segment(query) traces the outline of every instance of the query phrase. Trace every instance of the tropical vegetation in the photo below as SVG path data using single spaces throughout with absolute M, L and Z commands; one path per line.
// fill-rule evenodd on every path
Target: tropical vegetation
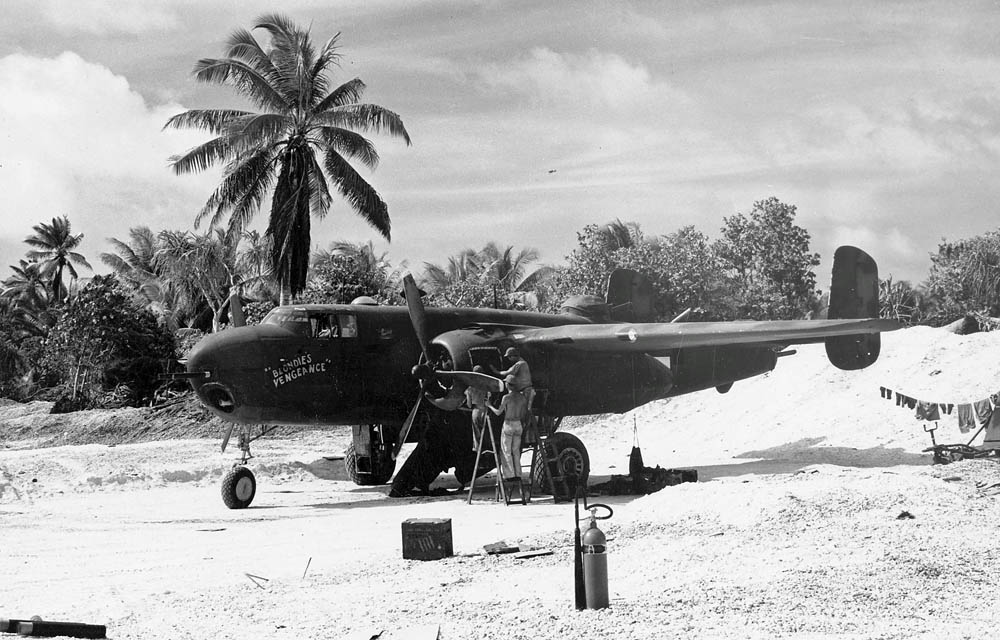
M 283 301 L 305 289 L 310 256 L 310 219 L 323 219 L 332 206 L 331 184 L 353 211 L 389 240 L 391 225 L 387 204 L 350 162 L 355 161 L 370 170 L 378 166 L 379 154 L 364 133 L 384 133 L 411 142 L 399 115 L 381 106 L 360 102 L 366 86 L 358 77 L 333 87 L 329 74 L 340 58 L 337 34 L 317 49 L 308 31 L 279 14 L 260 16 L 253 29 L 265 31 L 270 41 L 262 44 L 250 30 L 238 29 L 229 37 L 225 57 L 198 60 L 193 72 L 198 81 L 229 86 L 259 111 L 228 109 L 193 109 L 169 118 L 165 127 L 203 129 L 216 137 L 170 160 L 176 174 L 200 172 L 211 166 L 223 164 L 222 180 L 195 218 L 196 225 L 207 217 L 212 228 L 222 224 L 228 216 L 227 233 L 232 239 L 241 236 L 265 200 L 270 197 L 270 215 L 266 231 L 270 269 L 279 283 Z
M 279 303 L 280 280 L 271 265 L 269 237 L 249 230 L 237 235 L 216 227 L 204 233 L 134 227 L 125 239 L 109 238 L 110 250 L 99 257 L 109 274 L 82 279 L 74 268 L 90 264 L 77 250 L 80 236 L 71 234 L 68 219 L 56 217 L 51 224 L 38 224 L 26 242 L 25 258 L 12 267 L 0 290 L 0 394 L 8 398 L 51 398 L 62 409 L 155 402 L 160 387 L 159 374 L 177 366 L 176 360 L 206 332 L 224 330 L 231 322 L 230 307 L 238 298 L 249 322 L 258 322 Z M 654 290 L 657 320 L 789 319 L 822 316 L 825 299 L 815 288 L 818 255 L 810 249 L 810 235 L 795 222 L 796 208 L 771 198 L 755 203 L 748 213 L 726 217 L 715 240 L 690 225 L 658 236 L 619 218 L 603 224 L 587 224 L 576 233 L 577 243 L 561 264 L 540 264 L 536 249 L 492 244 L 463 249 L 439 262 L 426 262 L 416 276 L 428 305 L 493 307 L 556 313 L 564 299 L 581 292 L 603 297 L 609 273 L 620 266 L 647 274 Z M 944 325 L 960 320 L 988 330 L 1000 324 L 1000 230 L 972 238 L 941 243 L 931 259 L 928 278 L 917 285 L 887 277 L 880 283 L 881 315 L 908 324 Z M 312 253 L 300 300 L 315 303 L 350 303 L 362 297 L 383 305 L 403 303 L 399 293 L 406 263 L 394 264 L 371 243 L 339 242 Z

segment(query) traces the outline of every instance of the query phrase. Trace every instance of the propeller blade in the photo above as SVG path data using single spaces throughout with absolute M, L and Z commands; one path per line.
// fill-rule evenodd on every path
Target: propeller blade
M 412 426 L 420 406 L 423 395 L 423 391 L 421 390 L 414 405 L 406 419 L 400 431 L 399 436 L 393 448 L 392 455 L 392 460 L 396 460 L 402 446 L 405 441 Z
M 407 274 L 403 279 L 404 293 L 411 322 L 427 363 L 431 362 L 429 350 L 430 338 L 427 326 L 426 313 L 421 298 L 420 292 L 411 274 Z
M 460 381 L 467 386 L 486 391 L 499 393 L 504 391 L 504 382 L 490 375 L 475 372 L 463 371 L 436 371 L 435 376 L 442 379 L 451 379 Z
M 240 297 L 237 292 L 232 292 L 229 298 L 229 312 L 231 324 L 234 327 L 240 327 L 245 326 L 245 315 L 243 311 Z
M 221 448 L 221 452 L 225 453 L 227 447 L 235 426 L 235 423 L 230 422 L 226 430 L 222 441 Z

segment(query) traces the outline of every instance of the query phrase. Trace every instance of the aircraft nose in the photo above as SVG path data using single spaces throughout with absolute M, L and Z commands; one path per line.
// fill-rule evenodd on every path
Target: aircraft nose
M 196 392 L 207 406 L 222 414 L 233 414 L 241 404 L 240 393 L 240 382 L 247 372 L 261 370 L 259 350 L 254 348 L 258 340 L 253 327 L 227 329 L 223 332 L 207 336 L 200 341 L 190 353 L 187 360 L 187 371 L 192 374 L 199 373 L 203 375 L 192 377 L 192 384 Z

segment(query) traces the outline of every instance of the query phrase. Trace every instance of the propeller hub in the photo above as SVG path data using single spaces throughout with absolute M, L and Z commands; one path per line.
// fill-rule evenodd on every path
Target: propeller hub
M 414 366 L 411 371 L 412 375 L 422 381 L 430 378 L 433 373 L 432 369 L 429 365 L 422 363 Z

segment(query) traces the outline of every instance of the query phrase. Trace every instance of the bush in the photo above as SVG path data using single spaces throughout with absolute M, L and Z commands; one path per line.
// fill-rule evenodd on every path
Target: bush
M 45 374 L 55 380 L 68 396 L 66 406 L 79 408 L 79 404 L 90 405 L 87 399 L 101 397 L 104 392 L 126 385 L 132 391 L 131 404 L 140 404 L 152 396 L 158 384 L 157 376 L 164 371 L 174 351 L 174 337 L 159 324 L 151 312 L 136 305 L 114 276 L 96 276 L 71 302 L 44 342 L 42 365 Z

